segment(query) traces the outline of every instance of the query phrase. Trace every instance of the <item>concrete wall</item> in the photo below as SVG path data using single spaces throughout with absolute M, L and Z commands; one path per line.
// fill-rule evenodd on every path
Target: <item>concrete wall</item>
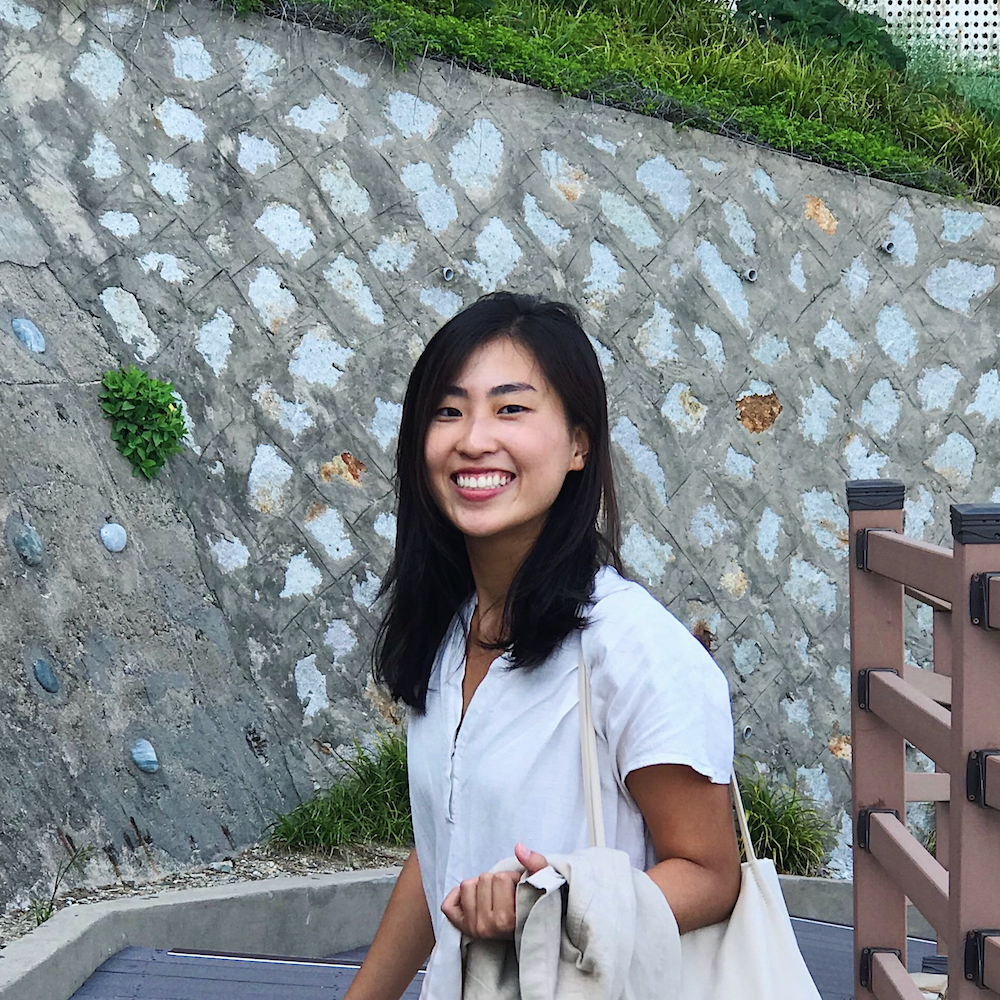
M 739 750 L 790 774 L 836 814 L 849 796 L 845 478 L 891 476 L 909 482 L 908 531 L 917 538 L 945 539 L 949 501 L 999 499 L 996 272 L 1000 213 L 830 171 L 786 156 L 429 62 L 399 74 L 378 48 L 271 20 L 239 20 L 204 2 L 159 9 L 35 2 L 0 4 L 0 396 L 7 425 L 0 447 L 0 515 L 7 547 L 0 563 L 0 901 L 14 897 L 64 856 L 56 830 L 105 850 L 88 872 L 93 879 L 215 855 L 252 840 L 270 817 L 328 778 L 335 748 L 384 724 L 367 676 L 375 591 L 393 550 L 392 456 L 404 385 L 413 360 L 441 321 L 485 291 L 508 288 L 566 298 L 581 306 L 608 378 L 630 570 L 693 628 L 709 632 L 733 686 Z M 95 402 L 103 371 L 131 360 L 174 382 L 191 419 L 187 447 L 152 485 L 133 479 Z M 40 565 L 30 567 L 13 546 L 30 522 L 44 546 Z M 106 552 L 97 533 L 110 517 L 130 533 L 123 553 Z M 46 337 L 42 354 L 12 336 L 12 320 L 29 318 Z M 129 756 L 136 738 L 151 741 L 161 769 L 144 774 Z M 911 616 L 911 656 L 926 658 L 928 615 Z M 59 690 L 45 691 L 34 671 L 38 658 L 48 658 Z

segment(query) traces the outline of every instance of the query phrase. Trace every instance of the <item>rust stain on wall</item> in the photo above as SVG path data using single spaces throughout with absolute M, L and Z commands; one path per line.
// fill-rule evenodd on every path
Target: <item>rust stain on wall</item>
M 308 523 L 320 517 L 325 513 L 327 509 L 326 505 L 320 502 L 314 502 L 307 508 L 304 519 L 306 523 Z
M 753 433 L 760 433 L 770 428 L 783 408 L 775 393 L 771 393 L 764 395 L 758 394 L 746 395 L 736 400 L 739 421 L 745 428 Z
M 697 640 L 705 647 L 707 651 L 712 652 L 716 640 L 716 636 L 710 629 L 707 622 L 703 619 L 699 619 L 692 628 L 692 633 Z
M 366 465 L 350 453 L 345 451 L 330 461 L 323 464 L 320 469 L 321 479 L 325 482 L 330 482 L 334 478 L 339 478 L 353 486 L 357 487 L 361 486 L 361 476 L 367 469 Z
M 821 199 L 815 196 L 806 196 L 805 219 L 813 221 L 825 234 L 832 236 L 837 232 L 838 221 L 830 210 Z
M 398 707 L 385 688 L 375 682 L 374 678 L 370 677 L 363 694 L 384 718 L 395 725 L 401 725 L 401 720 Z
M 829 740 L 829 748 L 832 754 L 841 759 L 848 761 L 852 761 L 852 739 L 850 734 L 840 734 L 835 726 L 834 731 Z

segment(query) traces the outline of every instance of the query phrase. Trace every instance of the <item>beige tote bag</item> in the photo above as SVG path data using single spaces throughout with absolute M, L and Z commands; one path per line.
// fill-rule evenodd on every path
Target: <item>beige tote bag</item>
M 734 774 L 729 784 L 747 861 L 742 864 L 741 890 L 735 907 L 727 920 L 683 934 L 680 939 L 682 959 L 680 997 L 689 1000 L 820 1000 L 820 995 L 805 964 L 795 938 L 773 860 L 756 858 L 736 778 Z M 590 846 L 605 846 L 604 830 L 597 759 L 596 735 L 593 722 L 589 670 L 580 650 L 579 667 L 581 746 Z

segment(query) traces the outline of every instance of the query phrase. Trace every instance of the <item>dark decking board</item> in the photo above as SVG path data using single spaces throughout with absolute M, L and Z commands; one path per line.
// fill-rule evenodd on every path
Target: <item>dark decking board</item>
M 145 948 L 126 948 L 105 962 L 74 995 L 73 1000 L 341 1000 L 367 950 L 353 949 L 320 962 L 198 956 Z M 803 954 L 824 1000 L 849 1000 L 853 997 L 852 928 L 813 921 L 793 919 L 792 923 Z M 910 938 L 909 961 L 910 970 L 919 970 L 923 956 L 935 954 L 934 943 Z M 422 976 L 418 976 L 404 994 L 407 1000 L 417 1000 Z

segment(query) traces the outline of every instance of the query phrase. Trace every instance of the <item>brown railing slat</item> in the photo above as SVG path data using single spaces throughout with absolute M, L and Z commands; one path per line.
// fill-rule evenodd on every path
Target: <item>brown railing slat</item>
M 875 813 L 871 815 L 870 848 L 872 854 L 931 925 L 940 933 L 944 933 L 948 915 L 949 875 L 936 859 L 927 852 L 899 819 L 888 813 Z
M 986 939 L 984 954 L 984 985 L 995 994 L 1000 994 L 1000 937 L 993 936 Z
M 986 784 L 984 800 L 985 804 L 1000 811 L 1000 756 L 992 755 L 987 758 L 986 767 Z M 1000 818 L 996 821 L 1000 823 Z
M 869 676 L 869 708 L 903 737 L 944 768 L 948 766 L 951 747 L 951 713 L 896 674 L 885 672 L 872 672 Z
M 905 773 L 905 784 L 906 798 L 908 802 L 950 802 L 950 775 L 943 772 L 910 772 Z
M 904 664 L 902 675 L 904 680 L 911 684 L 919 691 L 941 705 L 950 706 L 952 699 L 952 682 L 951 677 L 937 672 Z
M 923 995 L 912 979 L 899 959 L 892 953 L 878 953 L 873 958 L 872 994 L 879 1000 L 923 1000 Z
M 952 609 L 952 604 L 946 601 L 907 585 L 904 589 L 905 595 L 931 607 L 935 611 L 945 613 L 951 613 Z
M 871 571 L 950 604 L 952 596 L 949 592 L 953 578 L 952 551 L 943 547 L 907 538 L 901 534 L 891 532 L 873 531 L 867 535 L 867 567 Z

